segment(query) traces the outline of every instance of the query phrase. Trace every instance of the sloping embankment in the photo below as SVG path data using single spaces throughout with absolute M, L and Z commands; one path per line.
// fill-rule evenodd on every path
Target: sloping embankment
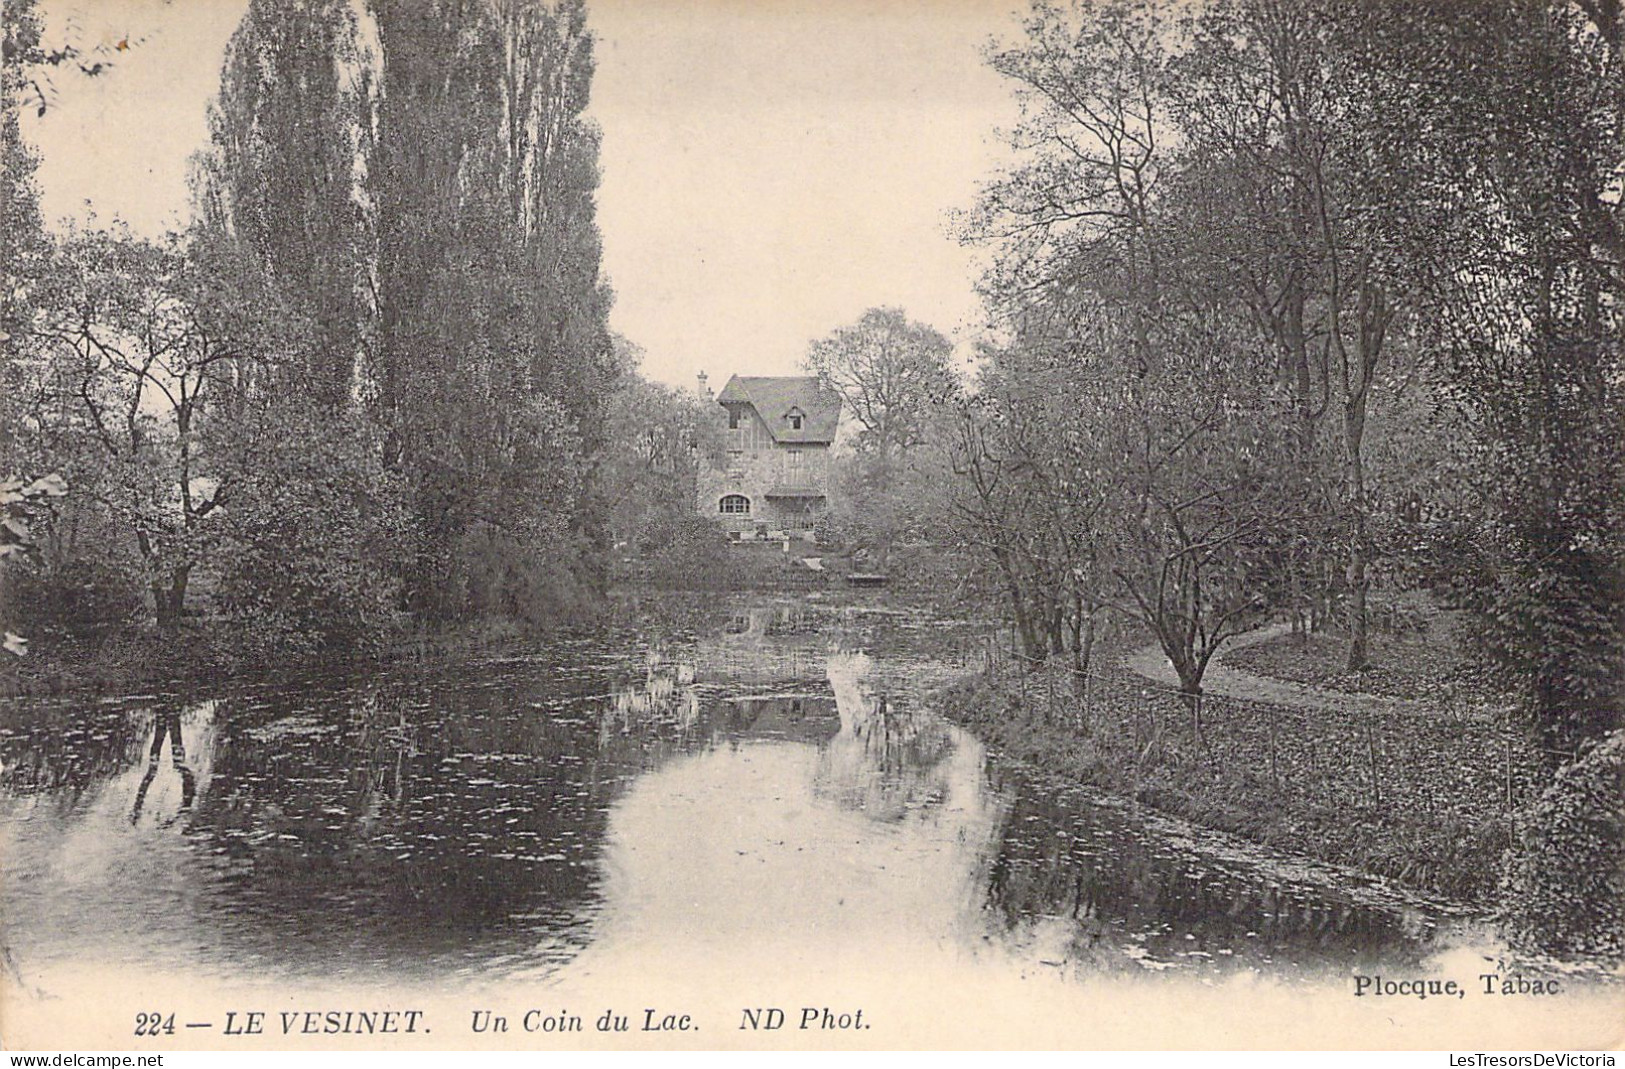
M 1081 681 L 1063 670 L 1025 671 L 1016 662 L 995 658 L 982 670 L 939 692 L 941 711 L 999 750 L 1046 775 L 1084 783 L 1139 801 L 1171 814 L 1282 850 L 1352 867 L 1422 890 L 1480 905 L 1490 904 L 1501 876 L 1515 808 L 1532 796 L 1538 769 L 1522 737 L 1499 717 L 1426 710 L 1411 702 L 1340 701 L 1305 690 L 1291 703 L 1238 697 L 1239 673 L 1231 669 L 1225 693 L 1207 694 L 1195 710 L 1174 689 L 1132 672 L 1130 659 L 1115 658 Z

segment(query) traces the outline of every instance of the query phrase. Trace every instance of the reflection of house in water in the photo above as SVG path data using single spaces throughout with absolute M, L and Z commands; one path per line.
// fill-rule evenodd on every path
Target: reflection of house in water
M 835 736 L 840 728 L 835 699 L 814 695 L 776 695 L 731 698 L 719 703 L 714 727 L 718 734 L 734 738 L 778 737 L 788 740 L 821 743 Z
M 698 643 L 693 654 L 694 679 L 701 683 L 792 684 L 806 685 L 808 681 L 821 681 L 825 676 L 830 653 L 827 643 L 816 640 L 783 640 L 723 639 Z
M 615 735 L 628 735 L 657 725 L 674 727 L 680 737 L 687 737 L 699 717 L 699 697 L 694 685 L 693 666 L 685 663 L 663 663 L 658 651 L 651 651 L 642 683 L 616 690 L 601 711 L 599 719 L 600 747 L 605 747 Z
M 805 647 L 787 648 L 748 640 L 744 643 L 717 642 L 706 645 L 695 654 L 668 662 L 661 651 L 651 651 L 642 681 L 614 691 L 602 708 L 599 720 L 601 745 L 607 746 L 613 738 L 648 732 L 652 728 L 673 728 L 679 740 L 688 740 L 703 716 L 711 733 L 732 737 L 774 735 L 786 738 L 821 740 L 833 735 L 837 725 L 834 700 L 824 695 L 812 693 L 787 693 L 707 699 L 702 703 L 700 684 L 790 684 L 798 691 L 805 685 L 806 677 L 819 678 L 828 655 Z
M 869 659 L 860 653 L 832 651 L 827 640 L 802 636 L 781 639 L 764 637 L 759 626 L 697 645 L 680 660 L 665 664 L 660 653 L 652 654 L 643 683 L 614 693 L 603 708 L 600 721 L 602 745 L 628 736 L 648 738 L 651 726 L 680 725 L 682 742 L 802 742 L 818 748 L 815 792 L 843 807 L 888 820 L 901 819 L 908 811 L 940 805 L 947 791 L 953 743 L 944 725 L 934 717 L 915 711 L 908 697 L 879 691 L 868 679 Z
M 940 805 L 947 789 L 946 760 L 955 752 L 953 743 L 941 721 L 916 714 L 907 698 L 878 692 L 868 680 L 869 659 L 863 654 L 840 654 L 829 657 L 827 672 L 839 713 L 839 730 L 821 755 L 816 789 L 847 807 L 862 810 L 879 819 L 898 820 L 911 810 Z

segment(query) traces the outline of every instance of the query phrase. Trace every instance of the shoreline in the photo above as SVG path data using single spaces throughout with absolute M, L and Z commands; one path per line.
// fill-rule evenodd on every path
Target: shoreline
M 1014 773 L 1058 791 L 1078 791 L 1163 823 L 1191 842 L 1207 843 L 1244 861 L 1278 869 L 1286 879 L 1337 887 L 1361 900 L 1398 908 L 1419 907 L 1463 923 L 1498 922 L 1505 907 L 1504 884 L 1511 817 L 1487 811 L 1473 824 L 1439 819 L 1422 809 L 1378 806 L 1352 797 L 1328 806 L 1325 797 L 1292 796 L 1291 781 L 1262 782 L 1219 734 L 1245 725 L 1226 725 L 1217 694 L 1206 741 L 1179 737 L 1186 727 L 1164 693 L 1117 662 L 1126 651 L 1099 651 L 1096 665 L 1107 664 L 1082 701 L 1072 691 L 1071 672 L 1059 666 L 1031 673 L 943 658 L 941 649 L 927 654 L 948 670 L 923 691 L 936 713 L 973 736 Z M 913 617 L 930 610 L 899 594 L 853 595 L 839 587 L 814 600 L 779 590 L 659 591 L 623 588 L 608 592 L 600 618 L 591 626 L 528 631 L 507 621 L 488 622 L 406 637 L 367 657 L 290 659 L 274 671 L 282 681 L 296 683 L 301 677 L 421 668 L 510 655 L 548 641 L 621 634 L 647 642 L 717 632 L 742 605 L 776 602 L 830 610 L 861 608 Z M 192 672 L 174 671 L 177 661 L 128 659 L 97 673 L 63 670 L 66 686 L 0 695 L 0 701 L 83 696 L 121 690 L 189 689 L 201 682 L 232 684 L 267 678 L 273 670 L 245 663 L 227 673 L 205 663 Z M 1154 757 L 1139 751 L 1138 720 L 1160 718 Z M 1397 775 L 1383 793 L 1403 798 L 1408 785 Z
M 1500 813 L 1486 818 L 1476 828 L 1368 804 L 1323 805 L 1286 797 L 1241 769 L 1198 773 L 1193 765 L 1147 762 L 1132 742 L 1104 732 L 1085 733 L 1068 724 L 1045 721 L 1039 700 L 1045 677 L 1039 673 L 1025 703 L 1019 687 L 973 671 L 934 692 L 938 710 L 945 719 L 967 731 L 1006 760 L 1057 786 L 1084 786 L 1190 824 L 1352 872 L 1433 899 L 1440 899 L 1479 914 L 1496 910 L 1509 832 Z
M 1492 908 L 1504 868 L 1505 820 L 1497 813 L 1474 827 L 1408 818 L 1394 809 L 1355 804 L 1330 807 L 1276 794 L 1243 771 L 1197 775 L 1192 765 L 1179 766 L 1176 752 L 1149 762 L 1122 730 L 1085 730 L 1049 705 L 1072 684 L 1066 672 L 1035 673 L 1025 680 L 989 678 L 986 672 L 970 671 L 932 691 L 939 713 L 1024 769 L 1060 784 L 1085 786 L 1183 821 L 1272 849 L 1280 849 L 1474 909 Z M 607 590 L 598 619 L 587 625 L 529 629 L 508 620 L 480 621 L 395 637 L 373 653 L 292 657 L 272 667 L 248 660 L 225 664 L 211 657 L 222 634 L 199 627 L 195 635 L 144 633 L 111 642 L 85 660 L 46 657 L 0 676 L 0 700 L 63 698 L 132 690 L 251 680 L 274 673 L 285 678 L 317 673 L 367 673 L 402 665 L 431 665 L 476 657 L 502 656 L 528 644 L 587 632 L 715 630 L 740 599 L 788 599 L 807 604 L 805 592 L 759 589 L 645 591 L 633 585 Z M 833 587 L 814 605 L 881 604 L 907 613 L 921 609 L 893 590 L 874 598 Z M 200 648 L 203 656 L 189 664 L 188 650 Z

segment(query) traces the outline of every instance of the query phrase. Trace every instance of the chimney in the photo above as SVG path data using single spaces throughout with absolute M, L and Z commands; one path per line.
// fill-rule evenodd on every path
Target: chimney
M 708 377 L 706 372 L 702 370 L 697 374 L 698 392 L 702 399 L 709 401 L 713 399 L 713 394 L 708 384 Z

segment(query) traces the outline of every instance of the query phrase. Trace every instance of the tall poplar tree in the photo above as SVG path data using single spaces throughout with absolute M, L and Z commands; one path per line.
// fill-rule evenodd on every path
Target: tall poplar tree
M 410 475 L 425 536 L 411 582 L 415 608 L 442 618 L 474 611 L 532 615 L 575 581 L 587 467 L 612 371 L 593 197 L 597 184 L 597 133 L 584 116 L 593 65 L 583 3 L 569 0 L 554 6 L 493 0 L 398 3 L 374 2 L 383 71 L 371 180 L 377 210 L 380 396 L 391 439 L 386 459 Z
M 497 613 L 544 621 L 576 600 L 585 558 L 585 484 L 612 368 L 594 211 L 598 134 L 584 116 L 593 63 L 583 4 L 477 0 L 348 3 L 343 0 L 254 0 L 229 50 L 199 186 L 205 238 L 222 263 L 238 265 L 238 288 L 270 287 L 291 318 L 262 394 L 290 397 L 329 422 L 363 420 L 377 440 L 378 460 L 406 492 L 413 533 L 395 555 L 408 609 L 428 620 Z
M 332 413 L 349 405 L 369 311 L 363 298 L 369 269 L 368 226 L 361 185 L 366 173 L 357 151 L 368 120 L 370 71 L 365 67 L 355 16 L 343 0 L 253 0 L 227 49 L 219 95 L 210 113 L 211 143 L 198 174 L 198 202 L 206 239 L 228 242 L 274 285 L 294 312 L 311 325 L 305 350 L 277 386 L 301 391 L 318 407 Z

